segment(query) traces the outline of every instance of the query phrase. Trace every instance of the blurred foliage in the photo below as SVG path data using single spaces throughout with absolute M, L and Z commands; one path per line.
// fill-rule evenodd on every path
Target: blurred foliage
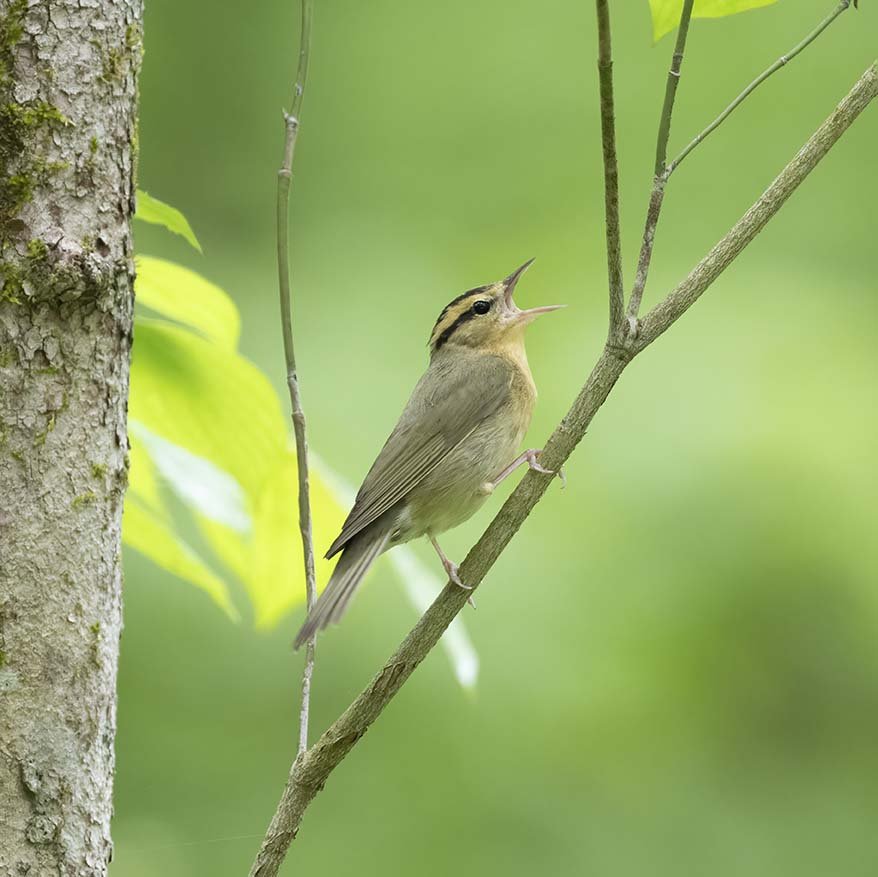
M 551 490 L 493 569 L 467 619 L 483 661 L 478 691 L 465 697 L 440 660 L 428 660 L 314 802 L 283 873 L 386 875 L 679 874 L 873 877 L 878 865 L 872 817 L 878 806 L 878 621 L 874 378 L 878 367 L 874 164 L 878 111 L 869 109 L 754 243 L 684 319 L 628 370 L 568 465 L 568 490 Z M 297 152 L 293 196 L 294 279 L 298 358 L 312 445 L 350 483 L 362 479 L 426 361 L 424 345 L 435 315 L 452 296 L 538 256 L 519 293 L 523 303 L 568 302 L 562 316 L 532 328 L 528 350 L 541 397 L 527 444 L 537 447 L 562 416 L 603 344 L 606 324 L 606 270 L 593 4 L 559 0 L 537 7 L 519 0 L 414 4 L 328 0 L 318 3 L 312 72 Z M 265 633 L 229 623 L 209 599 L 131 553 L 126 556 L 126 621 L 120 677 L 115 877 L 245 874 L 294 755 L 299 658 L 288 647 L 302 611 Z M 297 7 L 279 0 L 248 6 L 151 0 L 145 13 L 148 50 L 142 82 L 141 180 L 185 210 L 210 256 L 209 272 L 183 242 L 149 226 L 137 228 L 138 252 L 159 252 L 232 290 L 242 317 L 241 351 L 284 392 L 274 261 L 274 187 L 284 138 L 281 114 L 296 61 Z M 862 3 L 755 94 L 675 175 L 667 195 L 645 304 L 653 304 L 738 218 L 874 59 L 876 12 Z M 670 146 L 685 144 L 753 78 L 831 10 L 835 0 L 786 0 L 749 15 L 692 23 Z M 613 23 L 625 255 L 628 271 L 640 240 L 671 43 L 653 46 L 648 4 L 616 4 Z M 341 625 L 321 639 L 315 678 L 313 733 L 337 717 L 409 628 L 413 617 L 383 561 Z M 506 495 L 501 491 L 473 521 L 446 537 L 449 555 L 461 557 Z M 414 548 L 434 568 L 429 546 Z
M 695 0 L 692 13 L 692 18 L 720 18 L 772 4 L 778 0 Z M 683 6 L 685 0 L 649 0 L 653 23 L 653 33 L 655 42 L 660 40 L 662 36 L 676 28 L 679 23 Z
M 297 532 L 294 495 L 296 463 L 277 395 L 267 378 L 236 350 L 240 321 L 237 309 L 225 292 L 196 273 L 160 259 L 142 256 L 138 261 L 137 301 L 162 319 L 137 316 L 129 408 L 131 446 L 131 480 L 123 529 L 123 539 L 163 568 L 207 591 L 233 618 L 237 616 L 225 579 L 231 571 L 245 586 L 259 627 L 275 623 L 290 607 L 305 600 L 301 543 L 290 537 Z M 312 487 L 314 526 L 318 537 L 328 538 L 340 528 L 345 515 L 339 502 L 315 474 Z M 175 520 L 173 504 L 162 492 L 165 487 L 188 514 L 218 567 L 203 557 L 183 522 Z M 316 563 L 319 576 L 327 576 L 332 564 L 321 557 Z

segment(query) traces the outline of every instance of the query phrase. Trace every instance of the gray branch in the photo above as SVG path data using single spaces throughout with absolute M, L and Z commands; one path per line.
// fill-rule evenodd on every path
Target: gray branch
M 290 113 L 285 113 L 285 138 L 283 162 L 278 174 L 277 201 L 277 253 L 280 301 L 287 384 L 289 389 L 297 459 L 298 499 L 298 517 L 303 553 L 306 588 L 306 605 L 309 613 L 316 601 L 316 582 L 313 543 L 306 422 L 302 404 L 294 346 L 289 255 L 289 208 L 293 161 L 310 59 L 311 25 L 313 14 L 313 0 L 302 0 L 299 61 L 296 82 L 293 90 Z M 316 639 L 312 637 L 306 645 L 301 690 L 298 755 L 303 755 L 307 747 L 311 685 L 314 667 Z
M 667 179 L 666 165 L 667 151 L 674 105 L 679 82 L 694 0 L 684 0 L 672 59 L 667 78 L 665 95 L 658 129 L 654 170 L 654 179 L 636 271 L 634 283 L 627 310 L 630 330 L 627 338 L 633 338 L 637 332 L 636 323 L 651 261 L 655 235 L 660 216 Z
M 619 207 L 619 183 L 616 147 L 611 28 L 608 0 L 596 0 L 596 7 L 598 27 L 598 63 L 605 193 L 606 239 L 609 291 L 609 338 L 619 338 L 624 318 L 624 287 L 622 265 Z
M 629 361 L 673 324 L 736 257 L 776 213 L 790 195 L 878 93 L 878 61 L 866 71 L 847 96 L 758 201 L 699 265 L 663 302 L 645 317 L 637 343 L 631 350 L 608 343 L 573 404 L 544 447 L 541 463 L 557 471 L 572 453 Z M 466 602 L 469 593 L 449 583 L 371 682 L 307 752 L 293 763 L 283 794 L 262 847 L 266 854 L 251 872 L 252 877 L 273 877 L 299 828 L 304 813 L 329 776 L 361 738 L 435 644 Z M 548 488 L 553 477 L 529 470 L 460 566 L 461 577 L 477 587 Z

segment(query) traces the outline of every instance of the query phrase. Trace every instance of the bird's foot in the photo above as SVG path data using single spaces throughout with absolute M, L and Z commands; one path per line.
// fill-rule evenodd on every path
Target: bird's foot
M 459 575 L 459 565 L 445 558 L 442 562 L 450 581 L 459 587 L 466 591 L 472 591 L 473 587 L 468 585 L 463 582 Z M 471 595 L 467 596 L 467 603 L 475 609 L 476 605 Z
M 434 537 L 430 534 L 429 538 L 437 554 L 450 581 L 459 587 L 467 591 L 473 590 L 473 587 L 465 584 L 459 576 L 459 568 L 458 564 L 450 560 L 444 553 Z M 466 601 L 475 609 L 475 603 L 470 595 Z
M 445 559 L 443 565 L 450 580 L 459 587 L 465 590 L 474 590 L 471 586 L 466 585 L 461 579 L 459 575 L 459 566 L 452 561 Z
M 527 462 L 530 469 L 544 474 L 553 475 L 557 473 L 553 470 L 543 467 L 538 461 L 542 452 L 541 449 L 529 449 L 523 453 L 523 462 Z
M 563 469 L 557 471 L 548 469 L 540 464 L 539 459 L 542 449 L 532 448 L 525 451 L 497 475 L 492 482 L 485 482 L 480 486 L 479 491 L 484 494 L 488 494 L 517 468 L 526 462 L 530 469 L 548 475 L 558 475 L 562 488 L 566 486 L 566 479 Z
M 538 462 L 540 456 L 542 452 L 541 449 L 531 449 L 525 452 L 524 457 L 530 468 L 541 473 L 551 475 L 557 475 L 561 483 L 562 489 L 566 488 L 566 476 L 563 467 L 556 470 L 551 470 L 544 467 Z

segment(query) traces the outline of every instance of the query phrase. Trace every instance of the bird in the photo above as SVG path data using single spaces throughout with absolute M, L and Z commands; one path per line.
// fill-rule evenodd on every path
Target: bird
M 416 385 L 396 425 L 365 478 L 340 532 L 326 553 L 327 559 L 341 553 L 329 581 L 294 640 L 296 649 L 330 624 L 338 622 L 367 571 L 382 552 L 422 536 L 428 536 L 450 581 L 469 590 L 460 577 L 457 565 L 445 555 L 435 537 L 472 517 L 502 480 L 523 464 L 547 475 L 557 474 L 539 464 L 540 449 L 531 448 L 515 456 L 529 427 L 537 393 L 525 351 L 524 330 L 535 318 L 564 306 L 552 305 L 522 310 L 513 301 L 513 291 L 533 258 L 500 281 L 470 289 L 453 299 L 440 313 L 429 338 L 429 366 Z

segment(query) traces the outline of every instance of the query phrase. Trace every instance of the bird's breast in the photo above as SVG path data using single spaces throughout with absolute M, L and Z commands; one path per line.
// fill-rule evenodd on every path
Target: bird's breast
M 509 395 L 498 410 L 480 422 L 407 497 L 400 519 L 400 533 L 394 541 L 406 541 L 428 533 L 438 534 L 454 527 L 471 517 L 486 500 L 485 483 L 492 481 L 515 457 L 530 423 L 536 395 L 530 375 L 516 369 L 511 377 Z

